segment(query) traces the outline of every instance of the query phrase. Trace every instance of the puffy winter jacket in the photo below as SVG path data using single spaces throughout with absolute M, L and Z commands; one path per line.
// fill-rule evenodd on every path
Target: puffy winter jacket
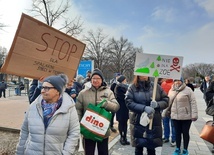
M 78 144 L 78 141 L 80 133 L 80 127 L 77 112 L 75 108 L 75 104 L 71 97 L 66 94 L 68 93 L 63 93 L 62 98 L 62 102 L 61 106 L 54 114 L 46 130 L 44 125 L 43 118 L 43 111 L 41 105 L 42 98 L 41 94 L 31 105 L 25 117 L 24 122 L 21 128 L 20 138 L 17 146 L 16 155 L 71 155 L 75 153 L 75 148 Z
M 140 118 L 142 113 L 143 113 L 146 106 L 150 106 L 150 103 L 152 99 L 153 89 L 153 83 L 149 83 L 147 88 L 140 87 L 138 88 L 133 84 L 129 87 L 127 92 L 126 95 L 125 101 L 128 108 L 131 112 L 130 113 L 131 133 L 132 146 L 145 147 L 150 148 L 152 149 L 157 147 L 162 146 L 162 126 L 161 119 L 162 119 L 160 111 L 164 109 L 168 106 L 168 98 L 166 94 L 163 90 L 158 84 L 157 86 L 156 97 L 155 99 L 159 105 L 156 109 L 155 107 L 155 112 L 153 120 L 152 130 L 149 130 L 149 125 L 145 127 L 141 125 L 140 124 Z M 145 135 L 151 135 L 153 136 L 149 138 Z
M 178 90 L 178 92 L 179 92 L 173 101 L 171 108 L 171 119 L 180 120 L 189 120 L 193 119 L 198 118 L 198 113 L 196 101 L 194 93 L 191 89 L 192 88 L 187 87 L 186 84 L 183 83 L 179 88 L 180 89 L 175 89 L 175 86 L 173 85 L 169 92 L 168 96 L 169 96 L 171 102 Z

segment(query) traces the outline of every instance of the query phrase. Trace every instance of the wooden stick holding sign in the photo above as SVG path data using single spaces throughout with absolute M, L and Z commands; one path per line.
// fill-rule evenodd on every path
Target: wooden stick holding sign
M 154 86 L 153 90 L 152 101 L 155 101 L 156 94 L 157 88 L 158 79 L 159 78 L 155 77 L 154 82 Z M 149 130 L 152 130 L 153 118 L 151 118 L 150 121 L 149 126 Z

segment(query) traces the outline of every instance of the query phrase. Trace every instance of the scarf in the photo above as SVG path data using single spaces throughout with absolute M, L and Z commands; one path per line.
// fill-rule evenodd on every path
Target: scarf
M 50 104 L 45 102 L 47 101 L 43 100 L 42 101 L 41 105 L 42 103 L 43 114 L 45 129 L 46 129 L 50 122 L 52 118 L 52 117 L 57 110 L 58 110 L 62 103 L 62 97 L 55 103 Z

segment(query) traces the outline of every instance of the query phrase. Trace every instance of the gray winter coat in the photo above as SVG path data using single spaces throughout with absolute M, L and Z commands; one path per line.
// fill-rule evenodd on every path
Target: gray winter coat
M 25 117 L 24 122 L 21 128 L 20 138 L 17 146 L 16 155 L 71 155 L 75 153 L 75 148 L 78 144 L 78 140 L 80 135 L 80 127 L 77 112 L 75 108 L 75 104 L 71 97 L 66 94 L 68 93 L 63 93 L 62 105 L 54 114 L 51 121 L 46 130 L 45 129 L 43 119 L 43 113 L 41 105 L 42 98 L 41 94 L 31 105 Z

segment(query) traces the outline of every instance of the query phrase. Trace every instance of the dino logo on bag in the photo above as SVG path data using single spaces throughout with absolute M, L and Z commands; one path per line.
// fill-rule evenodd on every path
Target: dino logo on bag
M 96 126 L 100 127 L 101 129 L 104 125 L 104 124 L 98 120 L 96 120 L 96 118 L 91 115 L 92 116 L 88 116 L 86 117 L 86 121 L 87 121 L 91 123 Z
M 94 133 L 96 133 L 100 135 L 105 135 L 107 130 L 108 130 L 110 122 L 104 117 L 92 111 L 87 110 L 84 115 L 82 119 L 81 120 L 81 125 L 88 129 L 90 131 Z

